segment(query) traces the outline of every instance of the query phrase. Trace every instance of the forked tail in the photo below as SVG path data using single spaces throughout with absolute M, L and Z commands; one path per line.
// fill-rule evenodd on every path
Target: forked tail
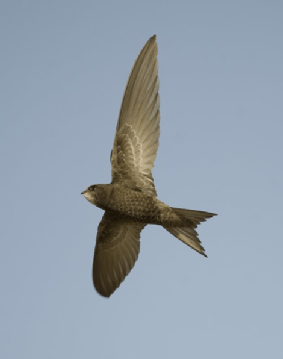
M 201 244 L 201 242 L 198 237 L 198 235 L 195 229 L 200 223 L 206 221 L 206 219 L 210 218 L 216 215 L 216 214 L 200 211 L 190 210 L 178 208 L 172 208 L 180 217 L 184 218 L 184 223 L 186 220 L 192 224 L 176 227 L 170 227 L 164 226 L 165 229 L 180 240 L 198 252 L 206 257 L 205 251 Z

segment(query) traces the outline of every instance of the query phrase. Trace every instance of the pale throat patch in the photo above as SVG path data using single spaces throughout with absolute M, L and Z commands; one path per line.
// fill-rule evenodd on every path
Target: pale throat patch
M 91 192 L 85 192 L 84 194 L 83 192 L 84 197 L 90 202 L 93 203 L 95 199 L 96 198 L 92 198 L 94 197 L 89 193 Z

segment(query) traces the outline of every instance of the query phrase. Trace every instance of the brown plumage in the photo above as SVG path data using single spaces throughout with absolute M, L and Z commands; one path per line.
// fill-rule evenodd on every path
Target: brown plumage
M 151 171 L 154 165 L 158 147 L 160 130 L 159 89 L 156 36 L 152 36 L 148 41 L 140 53 L 132 69 L 125 91 L 120 111 L 113 148 L 111 154 L 112 180 L 111 184 L 92 185 L 82 193 L 88 201 L 106 211 L 99 225 L 93 263 L 93 280 L 94 286 L 98 293 L 108 298 L 119 286 L 133 267 L 138 257 L 140 246 L 140 233 L 147 224 L 154 224 L 163 226 L 166 230 L 201 254 L 206 256 L 195 229 L 199 223 L 215 215 L 213 213 L 175 208 L 169 206 L 158 200 Z

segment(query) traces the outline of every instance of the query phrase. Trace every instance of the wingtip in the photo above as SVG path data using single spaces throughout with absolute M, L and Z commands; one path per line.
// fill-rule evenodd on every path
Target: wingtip
M 205 222 L 206 220 L 206 219 L 211 218 L 218 215 L 219 214 L 207 212 L 208 215 L 206 217 Z
M 155 42 L 156 42 L 157 36 L 155 33 L 152 37 L 150 37 L 149 41 L 152 42 L 150 41 Z

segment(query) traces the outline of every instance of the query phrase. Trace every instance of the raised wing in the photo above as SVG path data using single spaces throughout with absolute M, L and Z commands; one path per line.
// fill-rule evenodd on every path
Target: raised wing
M 118 287 L 132 269 L 138 257 L 140 249 L 140 231 L 144 228 L 145 224 L 130 222 L 124 222 L 115 220 L 106 211 L 98 228 L 96 247 L 95 246 L 93 265 L 93 284 L 98 293 L 108 298 Z
M 125 91 L 120 111 L 113 148 L 111 155 L 112 175 L 112 183 L 121 183 L 125 186 L 136 189 L 153 196 L 157 196 L 151 171 L 156 157 L 159 142 L 160 126 L 160 112 L 158 69 L 156 35 L 149 39 L 136 60 L 130 75 Z

